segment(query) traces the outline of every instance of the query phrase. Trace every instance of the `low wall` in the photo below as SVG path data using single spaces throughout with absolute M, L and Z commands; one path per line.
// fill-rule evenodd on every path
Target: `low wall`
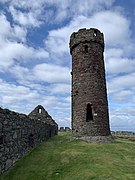
M 131 137 L 135 137 L 135 132 L 121 131 L 113 131 L 110 133 L 114 136 L 124 136 Z
M 11 166 L 20 158 L 32 148 L 51 137 L 57 134 L 57 130 L 58 130 L 56 125 L 51 125 L 36 119 L 30 119 L 27 115 L 21 114 L 11 111 L 4 109 L 4 110 L 0 108 L 0 173 L 4 172 L 5 171 Z

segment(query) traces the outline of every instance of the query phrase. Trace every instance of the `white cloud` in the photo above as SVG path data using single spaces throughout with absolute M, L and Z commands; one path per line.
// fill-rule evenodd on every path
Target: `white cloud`
M 125 101 L 127 103 L 128 102 L 132 102 L 132 97 L 134 96 L 134 92 L 131 90 L 122 90 L 117 92 L 116 92 L 112 95 L 113 99 L 113 101 L 119 102 L 123 103 L 122 102 L 124 103 Z
M 124 130 L 135 131 L 135 117 L 134 119 L 135 113 L 134 109 L 135 107 L 131 106 L 129 108 L 128 103 L 126 107 L 124 107 L 113 109 L 113 107 L 111 113 L 110 111 L 111 126 L 113 130 Z
M 35 91 L 31 91 L 31 89 L 27 87 L 22 86 L 18 86 L 14 84 L 8 83 L 0 79 L 0 93 L 2 98 L 1 103 L 6 105 L 13 104 L 19 102 L 23 100 L 24 102 L 24 100 L 28 101 L 30 99 L 37 98 L 38 96 L 37 92 L 34 90 Z
M 109 1 L 103 0 L 82 0 L 84 1 L 80 0 L 73 1 L 71 0 L 62 0 L 64 1 L 58 0 L 46 0 L 47 5 L 52 6 L 50 7 L 55 7 L 57 9 L 55 14 L 54 15 L 55 19 L 54 20 L 59 22 L 64 20 L 65 18 L 76 17 L 80 15 L 88 16 L 94 12 L 95 11 L 99 11 L 106 7 L 107 8 L 108 8 L 112 5 L 114 1 L 112 0 L 107 0 Z
M 76 17 L 79 15 L 89 15 L 94 12 L 92 11 L 97 11 L 101 10 L 105 8 L 109 8 L 113 4 L 114 0 L 107 0 L 109 1 L 103 0 L 79 0 L 74 1 L 72 0 L 39 0 L 37 1 L 33 0 L 29 1 L 25 0 L 9 0 L 9 5 L 13 7 L 14 8 L 16 12 L 13 12 L 12 8 L 11 10 L 11 14 L 12 12 L 13 16 L 18 23 L 19 23 L 18 18 L 19 19 L 24 23 L 25 22 L 29 22 L 30 19 L 30 24 L 33 20 L 32 19 L 34 18 L 34 21 L 36 21 L 43 17 L 43 15 L 47 15 L 48 14 L 42 12 L 46 11 L 45 12 L 50 10 L 51 9 L 55 9 L 51 15 L 53 15 L 49 18 L 51 18 L 53 22 L 59 22 L 71 17 Z M 23 14 L 16 9 L 18 9 L 24 9 L 28 11 L 28 14 L 23 13 L 25 14 Z M 32 12 L 33 16 L 33 18 L 31 16 L 29 19 L 29 12 Z M 26 18 L 26 15 L 28 17 L 28 21 Z M 4 1 L 1 2 L 4 3 Z
M 41 22 L 37 17 L 39 15 L 34 12 L 26 12 L 28 13 L 22 12 L 20 11 L 15 9 L 15 8 L 11 6 L 10 9 L 10 11 L 12 15 L 15 22 L 22 26 L 26 27 L 30 27 L 30 26 L 34 27 L 38 27 L 42 24 L 42 20 Z
M 49 89 L 50 92 L 54 94 L 67 94 L 68 93 L 69 94 L 70 93 L 71 85 L 70 84 L 66 84 L 60 83 L 62 84 L 52 84 Z
M 103 31 L 105 35 L 105 39 L 107 46 L 123 46 L 127 46 L 127 42 L 128 44 L 130 40 L 131 31 L 130 33 L 129 25 L 129 21 L 122 15 L 116 12 L 106 11 L 105 12 L 97 13 L 93 18 L 95 19 L 93 19 L 96 23 L 95 22 L 96 27 L 97 27 Z
M 68 42 L 67 44 L 69 37 L 68 39 L 69 35 L 68 35 L 66 38 L 66 34 L 62 34 L 65 35 L 64 37 L 58 37 L 60 35 L 56 36 L 58 35 L 55 35 L 55 31 L 53 35 L 53 32 L 50 32 L 49 36 L 47 40 L 45 40 L 45 45 L 50 52 L 51 50 L 51 53 L 57 53 L 62 54 L 68 51 L 69 47 L 68 46 Z
M 51 95 L 50 96 L 45 94 L 43 97 L 41 93 L 36 90 L 29 87 L 26 87 L 22 85 L 17 85 L 12 83 L 12 84 L 2 80 L 1 78 L 0 80 L 0 86 L 1 102 L 1 106 L 6 107 L 10 107 L 10 109 L 15 110 L 19 110 L 19 112 L 29 113 L 33 108 L 39 104 L 44 104 L 42 105 L 48 108 L 49 108 L 55 105 L 58 100 L 55 96 Z M 27 109 L 25 109 L 26 104 L 28 106 L 30 107 Z
M 135 59 L 130 58 L 128 57 L 127 59 L 124 51 L 124 49 L 120 48 L 116 49 L 118 48 L 108 48 L 110 49 L 106 49 L 105 54 L 105 62 L 106 70 L 109 75 L 113 74 L 116 75 L 122 73 L 130 73 L 134 72 L 135 66 Z
M 50 55 L 43 49 L 35 49 L 31 47 L 29 47 L 26 45 L 20 43 L 12 42 L 7 42 L 5 47 L 4 45 L 3 48 L 0 49 L 0 59 L 2 59 L 2 61 L 0 61 L 0 69 L 5 69 L 14 64 L 15 61 L 19 62 L 26 61 L 30 60 L 31 59 L 35 59 L 46 58 Z
M 1 3 L 6 3 L 10 1 L 11 0 L 1 0 Z
M 11 67 L 9 71 L 15 78 L 16 80 L 19 84 L 28 86 L 32 87 L 33 81 L 33 77 L 32 70 L 30 68 L 24 67 L 18 65 L 14 65 L 16 66 Z
M 132 59 L 122 58 L 113 57 L 106 60 L 106 69 L 108 73 L 129 73 L 134 71 L 135 67 L 135 62 L 134 58 L 132 61 Z
M 129 74 L 123 75 L 110 78 L 108 82 L 107 83 L 108 88 L 106 89 L 108 89 L 108 93 L 110 104 L 110 108 L 112 108 L 118 105 L 119 106 L 123 107 L 125 105 L 128 107 L 132 106 L 133 103 L 134 105 L 135 95 L 135 85 L 134 87 L 135 81 L 135 73 L 131 73 Z M 124 111 L 123 112 L 124 114 Z
M 32 68 L 23 67 L 18 65 L 13 66 L 9 71 L 16 79 L 16 81 L 20 84 L 22 84 L 32 88 L 37 89 L 42 92 L 46 91 L 47 93 L 56 94 L 66 94 L 70 93 L 70 82 L 71 76 L 69 72 L 69 68 L 52 64 L 51 64 L 41 63 L 43 64 L 38 64 L 36 65 Z M 47 85 L 45 84 L 46 82 L 47 84 Z M 24 75 L 25 73 L 25 77 Z
M 42 81 L 50 83 L 70 83 L 70 75 L 69 71 L 70 72 L 69 68 L 56 65 L 51 64 L 47 64 L 43 63 L 43 64 L 36 65 L 33 70 L 33 72 L 38 81 Z
M 125 89 L 132 89 L 134 87 L 135 83 L 135 73 L 130 73 L 132 74 L 128 74 L 121 76 L 116 77 L 110 80 L 109 80 L 108 84 L 109 94 L 118 91 Z
M 43 7 L 43 3 L 44 4 L 46 0 L 37 0 L 39 1 L 31 0 L 30 1 L 24 0 L 19 1 L 21 0 L 6 0 L 10 2 L 10 4 L 18 8 L 29 9 L 34 9 L 32 10 L 37 9 Z
M 39 58 L 37 59 L 46 58 L 50 55 L 45 50 L 41 48 L 35 49 L 24 44 L 26 37 L 27 31 L 23 28 L 17 25 L 11 26 L 10 22 L 7 20 L 5 15 L 1 13 L 0 18 L 1 23 L 0 34 L 0 60 L 1 58 L 0 65 L 0 70 L 6 69 L 11 66 L 14 65 L 15 61 L 25 60 L 25 61 L 29 59 L 34 59 Z M 18 42 L 19 40 L 19 44 Z
M 108 59 L 114 57 L 119 58 L 117 57 L 121 58 L 124 54 L 123 49 L 117 48 L 108 48 L 110 49 L 106 49 L 105 52 L 105 59 Z
M 65 126 L 70 125 L 70 120 L 69 122 L 70 116 L 70 97 L 57 97 L 48 92 L 44 91 L 38 91 L 38 89 L 35 90 L 35 89 L 21 85 L 12 84 L 2 80 L 1 78 L 0 81 L 0 86 L 1 102 L 1 106 L 4 108 L 9 108 L 12 110 L 25 113 L 28 114 L 39 104 L 42 104 L 52 117 L 62 126 L 63 122 L 61 121 L 64 121 Z M 44 85 L 43 88 L 45 89 Z
M 15 35 L 18 39 L 19 40 L 22 42 L 25 42 L 26 40 L 26 38 L 27 30 L 17 25 L 15 26 L 14 27 L 14 31 Z
M 50 109 L 50 111 L 54 118 L 55 119 L 57 120 L 59 126 L 69 126 L 70 128 L 71 124 L 71 109 L 70 105 L 71 105 L 70 101 L 67 101 L 68 96 L 67 98 L 62 98 L 61 101 L 57 102 L 57 107 L 56 105 Z
M 12 28 L 10 23 L 11 22 L 9 22 L 4 14 L 0 14 L 0 20 L 1 24 L 0 33 L 0 39 L 1 39 L 0 43 L 0 47 L 3 46 L 7 45 L 5 43 L 8 41 L 18 41 L 25 42 L 25 38 L 27 33 L 26 29 L 23 28 L 17 25 L 14 25 Z
M 69 40 L 70 36 L 72 32 L 77 31 L 81 28 L 84 27 L 88 28 L 93 27 L 100 29 L 105 35 L 105 44 L 110 47 L 118 46 L 124 47 L 122 48 L 129 46 L 130 44 L 130 35 L 129 22 L 125 17 L 120 14 L 116 12 L 109 11 L 105 11 L 103 12 L 99 12 L 89 17 L 83 16 L 79 16 L 75 18 L 66 26 L 59 29 L 50 31 L 47 40 L 45 40 L 45 45 L 50 52 L 60 54 L 69 52 L 69 46 L 68 48 Z

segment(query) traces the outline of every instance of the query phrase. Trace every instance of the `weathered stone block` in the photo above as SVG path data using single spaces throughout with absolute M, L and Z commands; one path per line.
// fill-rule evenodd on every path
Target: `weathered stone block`
M 6 161 L 6 165 L 5 167 L 6 171 L 9 167 L 11 167 L 13 162 L 11 161 L 13 160 L 9 159 Z

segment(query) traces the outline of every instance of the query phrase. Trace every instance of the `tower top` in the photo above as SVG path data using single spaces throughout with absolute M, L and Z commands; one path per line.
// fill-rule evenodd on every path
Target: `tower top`
M 74 48 L 75 47 L 79 44 L 81 43 L 92 42 L 99 43 L 102 47 L 104 51 L 104 37 L 103 33 L 101 33 L 98 29 L 94 28 L 89 28 L 91 29 L 82 28 L 84 29 L 79 29 L 78 32 L 73 32 L 70 37 L 70 45 L 69 43 L 70 48 L 70 52 L 72 55 L 72 51 Z

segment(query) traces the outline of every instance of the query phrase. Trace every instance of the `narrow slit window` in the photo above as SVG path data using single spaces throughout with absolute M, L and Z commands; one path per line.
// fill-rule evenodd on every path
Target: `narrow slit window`
M 92 108 L 90 104 L 88 102 L 87 106 L 86 117 L 86 122 L 92 121 L 93 119 Z
M 2 134 L 0 137 L 0 145 L 4 143 L 4 138 Z
M 85 53 L 88 53 L 88 45 L 85 45 L 84 47 Z
M 41 114 L 42 110 L 40 109 L 39 108 L 38 113 Z

